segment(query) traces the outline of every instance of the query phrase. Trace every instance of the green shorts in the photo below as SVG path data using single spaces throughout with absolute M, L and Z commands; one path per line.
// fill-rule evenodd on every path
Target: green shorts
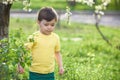
M 55 80 L 54 76 L 54 72 L 46 74 L 42 74 L 33 72 L 29 72 L 29 80 Z

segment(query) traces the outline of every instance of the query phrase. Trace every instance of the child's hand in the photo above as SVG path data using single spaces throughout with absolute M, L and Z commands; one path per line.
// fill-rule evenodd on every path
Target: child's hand
M 24 69 L 19 63 L 18 66 L 16 67 L 18 67 L 17 71 L 19 72 L 17 73 L 23 74 L 24 73 Z
M 59 73 L 61 76 L 64 72 L 64 69 L 65 68 L 61 67 L 59 69 Z

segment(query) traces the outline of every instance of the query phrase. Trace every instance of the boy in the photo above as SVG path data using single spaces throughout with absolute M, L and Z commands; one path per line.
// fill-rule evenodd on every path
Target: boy
M 40 28 L 40 31 L 36 32 L 33 34 L 31 39 L 29 39 L 30 41 L 26 44 L 25 45 L 30 51 L 31 49 L 32 55 L 31 53 L 32 57 L 32 63 L 30 69 L 30 71 L 29 80 L 55 80 L 54 75 L 54 61 L 55 57 L 57 62 L 58 63 L 59 69 L 59 74 L 63 74 L 64 72 L 64 70 L 62 62 L 62 58 L 60 52 L 60 43 L 59 36 L 57 34 L 53 33 L 53 31 L 55 27 L 55 25 L 58 19 L 56 11 L 53 8 L 49 7 L 44 7 L 39 11 L 38 16 L 38 20 L 37 22 Z M 19 73 L 23 73 L 24 71 L 24 70 L 19 64 L 18 67 Z

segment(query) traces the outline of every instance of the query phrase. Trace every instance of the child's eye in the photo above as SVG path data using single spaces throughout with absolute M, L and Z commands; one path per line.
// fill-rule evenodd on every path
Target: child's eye
M 51 25 L 51 26 L 55 26 L 53 25 L 55 24 Z
M 48 26 L 50 24 L 45 24 L 43 25 Z
M 51 24 L 51 26 L 55 26 L 55 24 Z

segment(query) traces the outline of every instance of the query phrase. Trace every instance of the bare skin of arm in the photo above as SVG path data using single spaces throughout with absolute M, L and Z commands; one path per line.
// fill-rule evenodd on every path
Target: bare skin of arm
M 64 72 L 63 64 L 62 61 L 62 57 L 60 53 L 61 52 L 56 52 L 55 54 L 56 62 L 58 63 L 59 69 L 59 73 L 61 76 Z

